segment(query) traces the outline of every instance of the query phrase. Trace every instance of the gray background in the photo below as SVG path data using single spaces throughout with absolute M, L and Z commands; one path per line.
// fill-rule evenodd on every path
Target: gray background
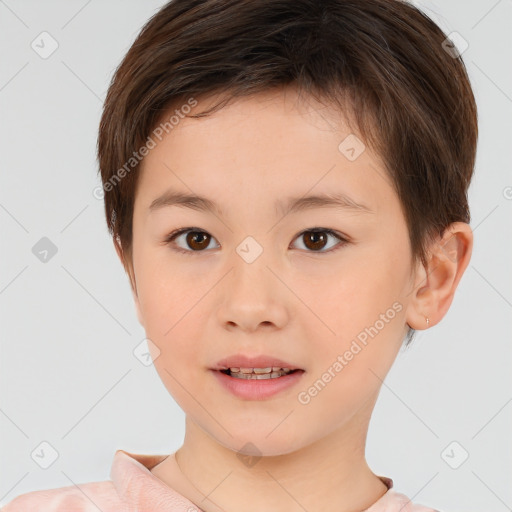
M 136 317 L 128 282 L 107 232 L 102 203 L 91 194 L 98 184 L 95 144 L 101 109 L 111 75 L 146 20 L 165 2 L 161 1 L 0 1 L 0 144 L 0 206 L 1 238 L 0 299 L 2 329 L 0 372 L 0 505 L 26 492 L 107 479 L 116 448 L 139 453 L 171 453 L 182 444 L 185 416 L 165 389 L 152 366 L 145 366 L 132 352 L 146 336 Z M 395 488 L 417 502 L 445 511 L 473 511 L 500 512 L 512 509 L 512 427 L 511 342 L 512 182 L 511 165 L 512 75 L 510 64 L 512 41 L 512 1 L 453 1 L 417 3 L 448 33 L 458 31 L 470 45 L 463 55 L 478 102 L 480 127 L 476 174 L 469 193 L 475 242 L 473 256 L 448 313 L 439 325 L 419 333 L 411 349 L 401 352 L 385 382 L 370 427 L 366 458 L 375 473 L 394 478 Z M 30 45 L 45 30 L 58 42 L 58 49 L 44 60 Z M 57 254 L 42 263 L 31 250 L 45 236 L 57 247 Z M 48 442 L 59 455 L 49 467 L 52 449 L 42 445 L 45 455 L 41 458 L 41 442 Z M 466 452 L 470 457 L 456 469 L 449 467 L 460 464 Z

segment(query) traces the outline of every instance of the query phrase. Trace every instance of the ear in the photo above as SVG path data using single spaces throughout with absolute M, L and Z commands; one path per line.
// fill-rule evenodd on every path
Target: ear
M 473 233 L 468 223 L 457 222 L 451 224 L 446 230 L 443 236 L 434 243 L 430 250 L 429 260 L 427 270 L 422 264 L 418 266 L 411 300 L 407 308 L 406 318 L 409 326 L 417 330 L 423 330 L 440 322 L 447 312 L 452 302 L 457 287 L 462 276 L 470 261 L 473 244 Z M 427 316 L 429 320 L 428 326 L 426 320 Z
M 141 313 L 141 309 L 136 287 L 135 274 L 134 276 L 133 266 L 131 261 L 127 261 L 127 258 L 125 257 L 119 237 L 114 237 L 114 245 L 118 256 L 129 278 L 131 290 L 139 323 L 144 327 L 143 317 Z

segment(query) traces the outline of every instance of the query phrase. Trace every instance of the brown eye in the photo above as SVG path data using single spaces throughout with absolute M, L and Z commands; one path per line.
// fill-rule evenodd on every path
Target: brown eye
M 349 242 L 343 237 L 332 230 L 319 228 L 305 231 L 300 234 L 296 239 L 302 242 L 307 252 L 315 252 L 322 253 L 331 252 L 344 245 Z M 323 250 L 329 242 L 329 237 L 336 239 L 342 243 L 332 244 L 325 250 Z M 337 245 L 339 246 L 331 250 L 332 247 Z
M 202 250 L 208 247 L 211 237 L 210 235 L 204 232 L 193 231 L 189 231 L 185 238 L 186 242 L 191 249 L 198 250 Z
M 318 232 L 310 231 L 306 232 L 302 235 L 306 248 L 313 250 L 320 250 L 324 248 L 326 244 L 327 240 L 327 236 L 322 232 Z
M 336 232 L 329 229 L 318 228 L 305 231 L 298 235 L 296 239 L 302 242 L 306 251 L 310 252 L 325 253 L 332 252 L 350 243 L 347 239 Z M 175 250 L 182 253 L 191 254 L 195 252 L 207 252 L 206 250 L 209 246 L 213 238 L 210 234 L 202 230 L 195 228 L 188 228 L 175 231 L 169 235 L 165 240 L 165 244 L 174 244 Z M 339 241 L 328 246 L 327 250 L 322 250 L 328 245 L 330 237 Z M 178 239 L 185 237 L 183 242 L 184 246 L 177 243 Z
M 193 228 L 189 228 L 176 231 L 172 233 L 166 238 L 165 243 L 176 245 L 176 251 L 184 253 L 191 254 L 195 252 L 205 252 L 209 245 L 213 237 L 205 231 Z M 180 241 L 181 245 L 176 242 Z

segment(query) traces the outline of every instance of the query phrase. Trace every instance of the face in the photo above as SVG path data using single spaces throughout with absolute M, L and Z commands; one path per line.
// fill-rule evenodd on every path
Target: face
M 154 364 L 165 386 L 190 419 L 223 446 L 239 451 L 249 441 L 264 455 L 290 453 L 343 428 L 375 400 L 380 387 L 401 346 L 406 329 L 408 300 L 415 284 L 407 228 L 399 201 L 377 155 L 360 145 L 351 129 L 322 104 L 296 104 L 296 95 L 289 90 L 243 98 L 202 119 L 182 118 L 145 157 L 139 178 L 133 218 L 133 269 L 136 308 L 150 342 Z M 240 397 L 224 387 L 215 368 L 220 360 L 235 354 L 276 357 L 299 369 L 291 383 L 265 398 Z M 173 193 L 202 196 L 217 207 L 205 210 L 200 203 L 174 203 L 161 197 Z M 306 196 L 344 197 L 346 204 L 322 204 Z M 292 202 L 301 199 L 295 208 L 289 209 Z M 201 101 L 198 110 L 211 104 Z M 255 389 L 255 381 L 243 380 Z

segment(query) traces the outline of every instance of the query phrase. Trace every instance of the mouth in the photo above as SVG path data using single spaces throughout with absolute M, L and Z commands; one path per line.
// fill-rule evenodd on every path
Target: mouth
M 246 400 L 266 400 L 280 394 L 297 386 L 301 380 L 305 370 L 294 367 L 282 365 L 282 361 L 272 359 L 272 364 L 268 364 L 268 358 L 266 367 L 259 363 L 249 366 L 246 361 L 244 366 L 236 366 L 232 363 L 227 366 L 219 366 L 211 371 L 216 377 L 218 383 L 227 391 L 239 399 Z
M 305 370 L 290 362 L 268 355 L 250 355 L 238 353 L 240 354 L 234 354 L 219 361 L 212 369 L 220 372 L 235 379 L 256 380 L 266 380 L 282 378 L 295 373 L 304 372 Z
M 274 366 L 276 367 L 254 368 L 248 368 L 234 367 L 218 370 L 222 373 L 231 377 L 239 379 L 245 379 L 262 380 L 275 379 L 289 375 L 298 372 L 304 372 L 304 370 L 298 369 L 292 369 L 285 367 Z

